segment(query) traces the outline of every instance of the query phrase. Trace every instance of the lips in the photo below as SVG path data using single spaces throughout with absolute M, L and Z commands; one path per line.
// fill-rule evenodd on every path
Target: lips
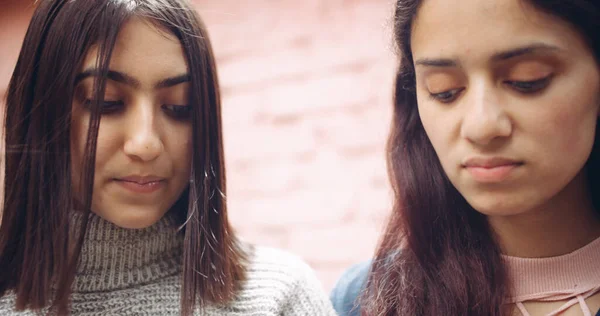
M 521 165 L 522 162 L 515 160 L 507 158 L 499 157 L 492 157 L 488 158 L 480 157 L 475 157 L 467 159 L 463 166 L 468 168 L 472 167 L 477 168 L 484 168 L 488 169 L 498 167 L 516 165 Z
M 119 178 L 114 178 L 115 182 L 125 189 L 133 193 L 140 194 L 144 193 L 145 194 L 156 192 L 165 186 L 166 179 L 162 177 L 154 176 L 140 176 L 135 175 Z
M 523 162 L 516 160 L 500 157 L 474 157 L 467 160 L 463 165 L 476 182 L 487 183 L 495 183 L 504 181 L 514 173 L 523 163 Z
M 114 180 L 121 181 L 130 182 L 142 185 L 149 184 L 154 182 L 158 182 L 163 181 L 166 179 L 161 177 L 155 176 L 126 176 L 128 177 L 117 178 Z

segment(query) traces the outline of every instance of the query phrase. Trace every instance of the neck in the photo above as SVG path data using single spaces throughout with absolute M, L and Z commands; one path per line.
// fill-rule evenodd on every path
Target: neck
M 110 291 L 142 284 L 150 283 L 164 277 L 178 273 L 181 268 L 182 246 L 182 237 L 178 234 L 174 219 L 168 214 L 152 226 L 142 229 L 127 229 L 119 227 L 92 213 L 91 212 L 73 288 L 74 292 L 87 292 Z
M 578 176 L 558 194 L 553 198 L 543 205 L 537 208 L 517 215 L 489 218 L 490 224 L 495 234 L 504 255 L 527 258 L 539 258 L 559 256 L 572 252 L 588 244 L 600 236 L 600 218 L 593 206 L 585 178 L 582 174 Z

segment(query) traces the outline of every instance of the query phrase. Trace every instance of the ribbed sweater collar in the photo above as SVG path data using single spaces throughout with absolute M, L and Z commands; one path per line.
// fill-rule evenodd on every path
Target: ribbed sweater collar
M 94 214 L 90 214 L 87 229 L 73 288 L 74 293 L 103 292 L 138 286 L 155 282 L 165 277 L 179 273 L 181 269 L 182 247 L 182 235 L 177 233 L 177 228 L 173 217 L 167 214 L 161 220 L 150 227 L 142 229 L 124 229 L 109 222 Z
M 514 290 L 511 302 L 521 302 L 531 300 L 554 301 L 563 300 L 594 291 L 600 287 L 600 237 L 585 246 L 573 252 L 560 256 L 545 258 L 522 258 L 507 256 L 503 256 Z

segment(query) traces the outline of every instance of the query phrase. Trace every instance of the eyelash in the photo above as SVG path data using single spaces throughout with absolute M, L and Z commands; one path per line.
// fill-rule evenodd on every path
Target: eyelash
M 173 117 L 177 119 L 186 119 L 190 117 L 190 114 L 192 109 L 191 105 L 162 105 L 161 108 L 169 113 Z
M 122 101 L 103 101 L 100 106 L 101 106 L 100 113 L 103 114 L 110 114 L 119 111 L 123 106 L 124 105 Z M 86 99 L 83 104 L 86 109 L 90 110 L 93 102 L 95 102 L 95 101 L 88 99 Z
M 442 103 L 450 103 L 455 100 L 456 96 L 463 90 L 465 89 L 461 88 L 459 89 L 454 89 L 438 93 L 430 93 L 430 98 L 435 101 L 438 101 Z
M 505 83 L 513 88 L 519 92 L 526 94 L 530 94 L 538 92 L 542 90 L 548 86 L 553 75 L 549 75 L 549 76 L 539 79 L 531 81 L 506 81 Z
M 531 81 L 505 81 L 504 83 L 511 87 L 518 92 L 524 94 L 533 94 L 538 92 L 546 88 L 549 84 L 552 78 L 552 75 L 539 79 Z M 443 103 L 450 103 L 454 101 L 458 95 L 464 88 L 454 89 L 438 93 L 430 93 L 430 98 L 436 101 Z
M 165 105 L 160 106 L 167 114 L 176 119 L 184 119 L 189 118 L 192 109 L 191 105 L 172 105 L 169 104 Z M 125 105 L 122 101 L 104 101 L 101 105 L 101 109 L 100 113 L 104 115 L 109 115 L 121 111 Z M 85 108 L 89 110 L 93 101 L 94 100 L 86 99 L 83 104 Z

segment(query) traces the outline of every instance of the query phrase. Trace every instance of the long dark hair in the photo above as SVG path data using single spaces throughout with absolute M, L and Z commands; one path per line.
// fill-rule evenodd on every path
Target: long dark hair
M 237 287 L 244 278 L 245 254 L 240 247 L 228 223 L 225 199 L 225 176 L 222 140 L 220 98 L 214 56 L 205 26 L 190 5 L 179 0 L 40 0 L 30 24 L 8 89 L 5 120 L 6 162 L 5 191 L 0 236 L 0 297 L 13 290 L 16 295 L 16 309 L 39 310 L 48 306 L 59 314 L 68 314 L 70 293 L 87 225 L 87 216 L 79 228 L 69 227 L 73 200 L 70 159 L 71 104 L 73 100 L 75 78 L 90 47 L 95 44 L 99 47 L 98 67 L 104 75 L 95 84 L 95 104 L 92 111 L 83 168 L 83 207 L 90 212 L 97 137 L 108 66 L 119 30 L 129 18 L 138 16 L 175 35 L 181 41 L 191 78 L 190 101 L 194 108 L 192 112 L 193 135 L 192 180 L 189 187 L 172 209 L 184 229 L 181 304 L 182 315 L 190 315 L 196 307 L 209 303 L 222 304 L 233 298 Z
M 362 313 L 366 315 L 492 315 L 499 316 L 508 314 L 506 299 L 510 294 L 511 283 L 503 266 L 500 251 L 484 215 L 473 209 L 453 186 L 445 174 L 423 127 L 417 108 L 415 73 L 410 45 L 412 23 L 423 0 L 397 0 L 394 21 L 394 35 L 401 61 L 396 76 L 394 95 L 394 112 L 392 128 L 388 141 L 388 169 L 395 196 L 392 214 L 375 256 L 368 279 L 366 290 L 361 298 Z M 597 60 L 600 61 L 600 2 L 593 0 L 528 0 L 536 7 L 571 23 L 584 35 Z M 600 138 L 596 129 L 596 136 L 591 155 L 586 165 L 586 170 L 595 209 L 600 211 Z

